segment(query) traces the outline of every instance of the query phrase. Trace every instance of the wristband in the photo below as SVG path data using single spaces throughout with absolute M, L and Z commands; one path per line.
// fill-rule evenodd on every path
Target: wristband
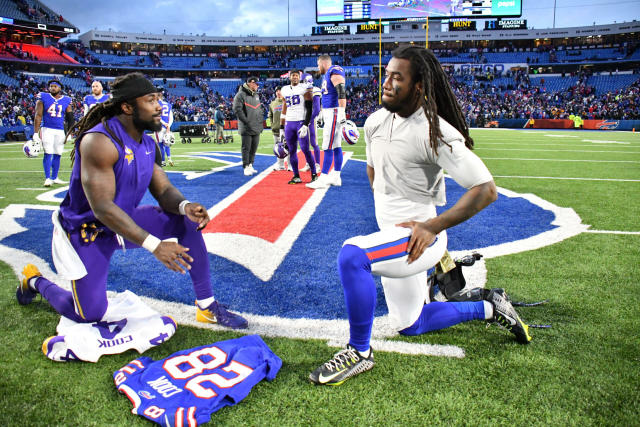
M 179 214 L 182 215 L 186 215 L 185 210 L 186 205 L 192 202 L 189 202 L 191 201 L 184 199 L 186 200 L 181 201 L 178 207 Z
M 154 236 L 150 234 L 145 238 L 141 246 L 145 249 L 152 253 L 154 253 L 157 248 L 160 244 L 161 240 Z

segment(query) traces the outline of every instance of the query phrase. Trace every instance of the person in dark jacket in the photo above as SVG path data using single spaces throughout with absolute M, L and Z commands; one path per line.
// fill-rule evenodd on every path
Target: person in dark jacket
M 249 77 L 246 82 L 239 89 L 234 98 L 233 109 L 238 119 L 238 128 L 242 143 L 242 157 L 243 161 L 244 175 L 247 176 L 257 173 L 253 166 L 253 164 L 263 126 L 264 111 L 257 93 L 258 87 L 258 77 Z

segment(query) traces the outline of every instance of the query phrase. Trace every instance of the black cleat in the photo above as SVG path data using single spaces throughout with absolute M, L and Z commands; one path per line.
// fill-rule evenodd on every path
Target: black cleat
M 532 339 L 528 332 L 528 325 L 523 322 L 520 318 L 503 289 L 497 288 L 490 290 L 486 298 L 486 300 L 492 304 L 494 309 L 494 314 L 491 320 L 514 334 L 518 342 L 524 344 L 528 344 Z

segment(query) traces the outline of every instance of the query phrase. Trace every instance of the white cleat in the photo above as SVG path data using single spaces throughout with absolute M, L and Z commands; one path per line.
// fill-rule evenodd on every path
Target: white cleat
M 309 164 L 307 163 L 301 170 L 300 168 L 300 172 L 305 172 L 310 170 Z
M 329 174 L 329 180 L 331 185 L 340 187 L 342 183 L 341 181 L 341 177 L 340 173 L 336 173 L 335 171 Z
M 58 184 L 68 184 L 68 182 L 63 180 L 59 178 L 57 178 L 53 180 L 53 183 Z
M 325 174 L 323 174 L 319 176 L 319 177 L 316 181 L 306 184 L 306 187 L 313 189 L 321 189 L 328 188 L 331 184 L 329 176 Z
M 250 168 L 248 167 L 249 166 L 245 167 L 243 172 L 244 174 L 244 176 L 251 176 L 253 174 Z
M 48 178 L 46 178 L 43 185 L 45 187 L 51 187 L 54 181 Z
M 251 174 L 255 174 L 259 172 L 254 168 L 252 164 L 249 164 L 248 166 L 249 170 L 250 168 Z

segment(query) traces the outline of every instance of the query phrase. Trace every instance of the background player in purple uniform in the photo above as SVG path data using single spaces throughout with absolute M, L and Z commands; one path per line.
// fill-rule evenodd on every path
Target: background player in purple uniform
M 156 162 L 156 143 L 143 132 L 160 130 L 161 109 L 155 87 L 140 73 L 132 73 L 118 78 L 113 84 L 113 99 L 97 105 L 74 128 L 79 130 L 72 156 L 73 166 L 69 191 L 61 204 L 58 217 L 64 236 L 68 236 L 67 256 L 61 257 L 72 264 L 74 256 L 87 270 L 76 275 L 70 292 L 41 276 L 36 267 L 30 264 L 25 267 L 16 294 L 19 303 L 23 305 L 30 303 L 36 294 L 40 292 L 59 314 L 77 322 L 100 321 L 107 308 L 106 284 L 110 258 L 118 247 L 136 248 L 141 246 L 149 251 L 170 270 L 183 273 L 189 271 L 196 297 L 197 321 L 220 324 L 232 328 L 247 328 L 246 320 L 230 311 L 213 299 L 207 251 L 200 231 L 209 221 L 208 213 L 202 205 L 188 201 L 171 183 L 162 169 Z M 159 206 L 138 206 L 147 189 L 158 202 Z M 77 265 L 70 265 L 68 271 L 77 270 Z M 177 238 L 178 242 L 162 241 L 170 238 Z M 57 249 L 54 243 L 54 259 Z
M 319 70 L 323 77 L 321 90 L 322 92 L 323 136 L 322 148 L 324 152 L 324 157 L 321 177 L 315 182 L 307 184 L 307 187 L 314 189 L 325 188 L 331 185 L 340 186 L 342 181 L 340 175 L 343 158 L 341 146 L 341 135 L 342 127 L 346 119 L 346 86 L 345 74 L 343 68 L 337 65 L 332 65 L 332 58 L 328 55 L 321 55 L 317 61 Z M 332 163 L 334 167 L 330 175 Z
M 298 141 L 300 144 L 300 149 L 304 154 L 308 164 L 315 164 L 313 157 L 309 149 L 309 126 L 311 121 L 312 109 L 312 91 L 310 86 L 304 83 L 300 83 L 300 70 L 292 70 L 290 73 L 291 84 L 282 88 L 281 93 L 285 101 L 283 105 L 281 119 L 281 128 L 284 128 L 284 135 L 289 151 L 290 161 L 294 175 L 288 184 L 297 184 L 302 182 L 299 175 L 297 152 Z M 315 168 L 311 172 L 311 183 L 317 179 Z
M 317 143 L 317 130 L 318 120 L 322 111 L 321 102 L 321 89 L 312 85 L 314 85 L 313 75 L 306 73 L 304 73 L 301 78 L 302 82 L 308 85 L 312 88 L 312 109 L 311 122 L 309 128 L 309 143 L 313 150 L 315 162 L 316 174 L 320 174 L 321 170 L 320 161 L 321 160 L 320 149 Z M 309 163 L 300 171 L 306 171 L 310 170 Z
M 98 103 L 106 102 L 110 98 L 110 94 L 104 94 L 102 83 L 96 80 L 92 83 L 91 88 L 91 94 L 85 96 L 83 100 L 84 116 L 88 113 L 89 109 Z
M 33 140 L 41 142 L 44 150 L 43 163 L 44 174 L 45 176 L 44 186 L 49 188 L 53 183 L 60 184 L 66 184 L 66 182 L 58 178 L 61 155 L 63 151 L 63 147 L 66 141 L 65 134 L 65 120 L 69 128 L 72 125 L 74 120 L 71 106 L 72 100 L 69 96 L 63 95 L 61 92 L 62 88 L 61 83 L 55 80 L 51 80 L 48 84 L 48 88 L 49 92 L 40 92 L 37 97 Z

